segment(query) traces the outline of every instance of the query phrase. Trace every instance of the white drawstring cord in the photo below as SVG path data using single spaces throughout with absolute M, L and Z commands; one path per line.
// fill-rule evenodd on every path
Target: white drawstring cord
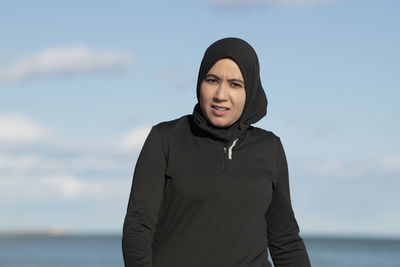
M 231 146 L 229 147 L 228 152 L 228 159 L 232 159 L 232 149 L 235 145 L 238 140 L 238 138 L 236 138 L 233 142 Z

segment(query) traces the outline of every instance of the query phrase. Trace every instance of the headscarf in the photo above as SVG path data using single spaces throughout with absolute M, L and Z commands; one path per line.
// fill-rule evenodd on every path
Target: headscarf
M 200 66 L 197 83 L 197 98 L 198 102 L 195 106 L 193 112 L 194 122 L 208 135 L 213 138 L 226 143 L 232 142 L 236 138 L 242 135 L 248 128 L 251 124 L 255 123 L 265 116 L 267 112 L 267 106 L 268 102 L 264 91 L 261 84 L 258 58 L 253 48 L 244 40 L 237 38 L 230 37 L 218 40 L 209 46 L 205 52 Z M 222 58 L 228 58 L 233 60 L 238 66 L 244 79 L 246 96 L 245 105 L 242 113 L 239 119 L 234 123 L 227 127 L 217 127 L 210 123 L 204 115 L 200 106 L 200 91 L 201 85 L 206 75 L 215 63 Z

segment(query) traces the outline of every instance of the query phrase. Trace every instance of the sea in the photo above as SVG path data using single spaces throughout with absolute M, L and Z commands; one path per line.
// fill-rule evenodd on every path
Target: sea
M 124 266 L 121 249 L 121 236 L 116 234 L 110 235 L 64 235 L 60 236 L 44 235 L 12 235 L 0 236 L 0 267 L 105 267 Z M 312 266 L 317 267 L 393 267 L 400 266 L 400 239 L 382 238 L 366 238 L 310 237 L 302 236 L 306 245 Z

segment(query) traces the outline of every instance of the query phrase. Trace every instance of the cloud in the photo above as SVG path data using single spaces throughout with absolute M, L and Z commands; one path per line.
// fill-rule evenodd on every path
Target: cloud
M 38 228 L 43 229 L 56 226 L 69 230 L 97 229 L 99 231 L 109 229 L 114 231 L 119 228 L 125 214 L 130 191 L 136 158 L 151 128 L 147 125 L 140 125 L 115 136 L 98 140 L 82 140 L 78 138 L 67 138 L 53 129 L 45 127 L 25 114 L 15 113 L 0 113 L 0 193 L 1 197 L 0 206 L 5 219 L 0 221 L 0 229 L 27 229 Z
M 42 155 L 41 153 L 23 152 L 25 153 L 19 153 L 15 155 L 12 154 L 0 153 L 0 171 L 4 173 L 16 173 L 21 174 L 38 173 L 44 173 L 56 171 L 83 172 L 110 172 L 120 170 L 128 167 L 132 164 L 123 158 L 119 157 L 113 157 L 105 153 L 101 154 L 97 154 L 94 152 L 89 155 L 84 154 L 71 157 L 58 157 Z
M 23 144 L 34 142 L 49 136 L 48 130 L 32 120 L 20 114 L 14 113 L 9 113 L 5 114 L 0 114 L 0 143 L 5 142 L 9 142 Z
M 105 71 L 110 71 L 126 67 L 132 62 L 132 56 L 128 53 L 115 50 L 95 51 L 85 46 L 72 46 L 70 47 L 65 47 L 51 48 L 25 57 L 18 60 L 6 68 L 0 70 L 0 81 L 19 81 L 34 78 L 45 78 L 68 74 L 72 75 L 98 72 Z
M 20 113 L 0 113 L 0 147 L 3 151 L 7 150 L 10 151 L 14 149 L 28 146 L 32 149 L 39 146 L 42 150 L 46 149 L 48 150 L 70 152 L 93 152 L 100 153 L 104 152 L 109 153 L 130 153 L 134 152 L 140 148 L 144 142 L 151 128 L 149 125 L 142 125 L 135 127 L 120 135 L 109 139 L 88 141 L 86 140 L 68 139 L 55 133 L 38 122 Z M 88 159 L 88 161 L 93 161 L 93 159 Z
M 35 176 L 10 176 L 0 179 L 0 193 L 4 202 L 21 203 L 28 201 L 40 202 L 47 201 L 72 201 L 82 199 L 105 199 L 119 196 L 123 191 L 127 196 L 130 183 L 130 179 L 124 179 L 113 177 L 106 179 L 83 179 L 71 173 L 54 172 Z
M 93 189 L 91 188 L 85 188 L 83 181 L 81 181 L 74 177 L 63 175 L 59 176 L 51 177 L 46 177 L 39 180 L 39 183 L 42 183 L 44 187 L 49 187 L 50 191 L 54 191 L 59 194 L 60 194 L 64 197 L 70 198 L 71 197 L 77 196 L 81 194 L 85 191 L 89 191 L 85 193 L 87 193 L 91 192 L 88 189 Z
M 381 169 L 390 172 L 396 171 L 400 172 L 400 156 L 391 155 L 393 156 L 388 156 L 381 158 L 379 162 L 378 162 Z
M 141 126 L 131 130 L 127 133 L 121 136 L 119 140 L 116 142 L 116 146 L 117 150 L 124 152 L 125 151 L 131 151 L 140 148 L 143 144 L 151 129 L 151 127 L 149 126 Z
M 103 178 L 110 175 L 115 176 L 125 173 L 126 177 L 130 179 L 133 166 L 136 158 L 151 128 L 150 126 L 144 125 L 138 126 L 131 129 L 125 133 L 110 138 L 99 140 L 79 140 L 66 138 L 44 127 L 37 122 L 21 114 L 0 114 L 0 168 L 1 178 L 9 177 L 28 177 L 38 175 L 41 177 L 45 176 L 49 173 L 70 173 L 87 178 Z
M 44 127 L 37 122 L 22 114 L 0 114 L 0 195 L 2 195 L 2 205 L 14 206 L 27 201 L 33 203 L 47 201 L 74 201 L 82 199 L 87 199 L 93 202 L 110 200 L 121 201 L 128 197 L 132 176 L 135 158 L 152 127 L 144 125 L 133 128 L 125 133 L 106 140 L 88 141 L 72 139 L 67 139 Z M 125 203 L 118 203 L 123 207 Z
M 339 158 L 304 157 L 293 161 L 293 167 L 300 172 L 308 174 L 312 177 L 317 177 L 321 178 L 323 177 L 330 178 L 332 177 L 350 179 L 364 179 L 373 175 L 377 175 L 380 177 L 391 177 L 392 174 L 400 174 L 400 155 L 381 155 L 383 156 L 366 157 L 354 159 L 352 158 Z

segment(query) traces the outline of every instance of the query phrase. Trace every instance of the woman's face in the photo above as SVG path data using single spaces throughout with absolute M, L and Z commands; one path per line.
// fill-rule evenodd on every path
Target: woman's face
M 231 125 L 238 120 L 242 113 L 244 108 L 246 97 L 244 81 L 242 74 L 237 64 L 233 60 L 226 58 L 217 61 L 209 71 L 202 82 L 200 90 L 200 105 L 203 113 L 211 124 L 217 127 L 226 127 Z

